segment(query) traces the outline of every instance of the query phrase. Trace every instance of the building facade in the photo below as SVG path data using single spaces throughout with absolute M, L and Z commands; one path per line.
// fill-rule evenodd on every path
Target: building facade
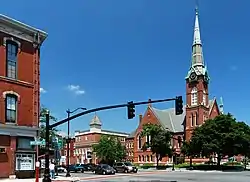
M 96 164 L 100 161 L 97 157 L 93 152 L 92 146 L 95 144 L 99 144 L 98 143 L 102 135 L 114 136 L 118 138 L 124 146 L 125 144 L 126 139 L 129 135 L 128 133 L 106 130 L 102 129 L 102 123 L 99 117 L 95 114 L 89 125 L 90 129 L 89 130 L 81 131 L 76 131 L 75 134 L 74 149 L 73 156 L 71 156 L 70 160 L 70 164 L 76 164 L 83 163 L 81 164 L 92 163 Z
M 192 48 L 192 56 L 191 65 L 185 78 L 186 83 L 186 104 L 183 109 L 184 111 L 182 115 L 175 115 L 175 108 L 171 108 L 164 110 L 162 110 L 155 108 L 150 104 L 148 106 L 144 114 L 139 116 L 139 123 L 137 129 L 133 131 L 127 140 L 128 145 L 133 139 L 133 157 L 128 158 L 138 164 L 150 163 L 155 164 L 156 162 L 156 158 L 154 154 L 153 155 L 149 148 L 147 151 L 143 151 L 142 147 L 145 142 L 150 141 L 150 136 L 142 138 L 140 134 L 143 128 L 143 125 L 149 123 L 160 125 L 172 133 L 172 139 L 171 143 L 173 150 L 175 153 L 174 157 L 172 158 L 165 157 L 159 162 L 164 164 L 171 163 L 180 155 L 180 151 L 183 140 L 190 140 L 193 130 L 197 127 L 201 125 L 208 119 L 213 118 L 220 114 L 223 110 L 223 104 L 221 103 L 219 108 L 217 103 L 216 98 L 209 100 L 209 90 L 208 88 L 210 79 L 207 68 L 204 63 L 201 39 L 200 33 L 199 20 L 198 10 L 196 9 L 195 15 L 195 19 L 194 34 Z M 195 159 L 192 160 L 195 162 Z
M 0 142 L 0 177 L 7 177 L 10 175 L 19 175 L 25 172 L 34 172 L 35 162 L 35 148 L 30 145 L 30 141 L 34 140 L 38 132 L 40 97 L 40 47 L 47 36 L 47 33 L 8 17 L 0 14 Z

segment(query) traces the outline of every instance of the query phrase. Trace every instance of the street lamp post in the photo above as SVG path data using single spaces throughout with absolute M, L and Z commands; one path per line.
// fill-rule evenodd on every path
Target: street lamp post
M 67 170 L 66 177 L 70 177 L 71 175 L 70 176 L 69 165 L 69 158 L 70 156 L 69 151 L 70 153 L 69 149 L 69 145 L 71 140 L 69 134 L 70 136 L 70 120 L 67 121 L 68 127 L 67 125 L 68 129 L 67 127 L 68 131 L 68 134 L 67 132 L 68 136 L 66 141 L 67 143 Z M 71 116 L 69 115 L 81 109 L 82 110 L 88 110 L 85 108 L 81 108 L 81 107 L 76 109 L 72 111 L 69 110 L 69 109 L 65 112 L 67 112 L 67 116 L 68 118 Z

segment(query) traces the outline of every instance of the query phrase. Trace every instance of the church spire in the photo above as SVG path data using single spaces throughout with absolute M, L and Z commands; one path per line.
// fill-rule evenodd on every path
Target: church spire
M 200 30 L 199 25 L 199 19 L 198 6 L 196 6 L 195 11 L 195 19 L 194 34 L 193 41 L 193 45 L 200 44 L 201 44 Z
M 201 39 L 199 23 L 199 18 L 198 7 L 196 4 L 195 13 L 195 18 L 194 33 L 192 49 L 192 64 L 191 66 L 195 68 L 196 67 L 202 67 L 206 66 L 204 64 L 203 55 Z

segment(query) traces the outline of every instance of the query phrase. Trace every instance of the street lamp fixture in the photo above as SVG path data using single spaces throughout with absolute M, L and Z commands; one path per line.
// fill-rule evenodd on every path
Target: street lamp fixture
M 69 149 L 69 145 L 71 140 L 70 137 L 70 120 L 67 121 L 68 125 L 68 134 L 67 132 L 68 136 L 66 141 L 67 143 L 67 170 L 66 177 L 70 177 L 71 175 L 70 176 L 69 165 L 69 158 L 70 156 L 69 151 L 70 153 Z M 66 110 L 68 119 L 70 116 L 70 114 L 74 113 L 79 110 L 88 110 L 85 108 L 80 107 L 72 111 L 68 110 L 70 109 Z

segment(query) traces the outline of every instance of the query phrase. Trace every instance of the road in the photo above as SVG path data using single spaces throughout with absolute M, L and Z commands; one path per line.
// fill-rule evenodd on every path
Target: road
M 200 182 L 244 182 L 249 181 L 250 177 L 250 172 L 215 172 L 203 172 L 189 171 L 183 172 L 177 171 L 171 172 L 173 171 L 153 171 L 151 172 L 140 172 L 136 174 L 126 174 L 118 173 L 114 175 L 96 175 L 92 173 L 83 173 L 85 174 L 77 173 L 72 173 L 72 176 L 79 177 L 82 182 L 86 181 L 101 182 L 107 181 L 111 182 L 114 181 L 118 181 L 122 182 L 123 181 L 151 181 L 180 182 L 193 182 L 191 181 Z

